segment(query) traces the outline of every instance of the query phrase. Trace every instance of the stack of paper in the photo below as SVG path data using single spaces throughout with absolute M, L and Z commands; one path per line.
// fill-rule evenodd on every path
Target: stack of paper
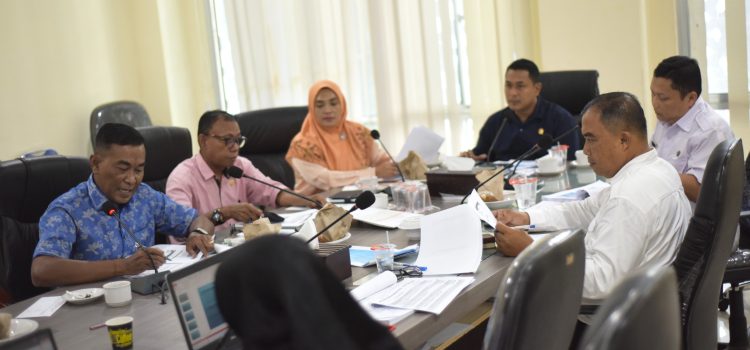
M 400 225 L 402 221 L 408 218 L 424 216 L 422 214 L 418 214 L 371 207 L 364 210 L 357 210 L 352 213 L 353 219 L 376 226 L 386 228 L 396 228 Z
M 163 251 L 164 255 L 167 259 L 163 265 L 158 268 L 159 271 L 169 271 L 173 272 L 193 264 L 201 260 L 203 254 L 199 251 L 195 257 L 190 257 L 185 245 L 162 244 L 152 246 L 152 248 L 157 248 Z M 129 276 L 127 277 L 140 277 L 154 274 L 153 269 L 148 269 L 137 275 Z
M 368 300 L 372 295 L 397 283 L 396 275 L 389 271 L 385 271 L 362 285 L 354 289 L 350 292 L 353 298 L 358 301 L 363 308 L 377 321 L 390 325 L 394 324 L 414 313 L 413 309 L 387 307 L 383 306 L 375 306 Z
M 604 189 L 609 187 L 609 184 L 599 180 L 588 185 L 547 195 L 542 196 L 542 201 L 565 202 L 582 200 L 598 193 Z

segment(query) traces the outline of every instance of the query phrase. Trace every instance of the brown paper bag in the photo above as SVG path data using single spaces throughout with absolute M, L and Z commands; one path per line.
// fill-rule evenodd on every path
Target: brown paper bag
M 0 339 L 4 339 L 9 337 L 11 328 L 11 324 L 12 316 L 10 313 L 0 313 Z
M 263 217 L 256 220 L 249 224 L 245 224 L 243 228 L 243 232 L 245 240 L 249 240 L 255 237 L 268 234 L 275 234 L 280 232 L 281 228 L 281 224 L 272 224 L 268 218 Z
M 497 176 L 484 185 L 478 189 L 478 192 L 483 201 L 488 202 L 500 201 L 504 199 L 503 194 L 503 189 L 504 185 L 503 174 Z M 488 178 L 495 174 L 495 170 L 483 170 L 475 175 L 476 178 L 480 183 L 484 181 Z
M 333 222 L 342 215 L 346 213 L 346 210 L 328 202 L 323 208 L 319 210 L 314 220 L 316 228 L 316 232 L 319 232 Z M 332 227 L 318 237 L 319 242 L 324 243 L 342 239 L 349 231 L 353 218 L 351 214 L 348 214 Z
M 400 162 L 399 161 L 399 166 L 405 178 L 411 180 L 425 180 L 426 176 L 425 174 L 428 169 L 426 163 L 417 153 L 413 151 L 409 151 L 407 157 Z

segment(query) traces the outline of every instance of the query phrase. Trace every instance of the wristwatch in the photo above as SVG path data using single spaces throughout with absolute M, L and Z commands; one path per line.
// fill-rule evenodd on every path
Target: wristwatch
M 196 233 L 204 235 L 209 235 L 209 234 L 205 229 L 198 227 L 197 227 L 193 229 L 189 232 L 191 233 L 195 232 Z
M 213 211 L 213 212 L 210 218 L 214 225 L 219 225 L 223 223 L 225 221 L 222 213 L 219 207 Z

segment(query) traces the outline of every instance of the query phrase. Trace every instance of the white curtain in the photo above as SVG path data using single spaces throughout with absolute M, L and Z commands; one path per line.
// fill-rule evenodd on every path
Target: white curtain
M 462 139 L 459 135 L 473 135 L 463 129 L 468 113 L 457 101 L 456 52 L 452 21 L 453 0 L 398 1 L 394 0 L 213 0 L 224 101 L 228 110 L 234 112 L 290 105 L 307 105 L 307 89 L 316 80 L 329 79 L 338 83 L 346 95 L 350 119 L 380 130 L 383 140 L 392 152 L 397 152 L 411 128 L 421 125 L 428 127 L 446 138 L 442 152 L 454 153 L 475 141 Z

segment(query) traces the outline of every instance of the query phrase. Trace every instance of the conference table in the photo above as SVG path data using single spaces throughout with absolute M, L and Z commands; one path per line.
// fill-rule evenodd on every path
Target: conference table
M 65 304 L 50 317 L 34 318 L 42 328 L 50 328 L 60 349 L 102 349 L 111 347 L 106 327 L 89 331 L 90 326 L 101 323 L 112 317 L 128 315 L 134 317 L 134 349 L 186 349 L 187 345 L 174 307 L 170 299 L 165 305 L 160 304 L 160 294 L 142 295 L 133 292 L 133 300 L 128 306 L 114 308 L 106 306 L 103 299 L 84 305 Z M 396 324 L 393 333 L 406 349 L 420 348 L 427 340 L 489 299 L 495 296 L 501 281 L 513 259 L 497 253 L 493 249 L 484 251 L 484 258 L 474 276 L 475 281 L 460 293 L 440 315 L 417 312 Z M 589 167 L 574 168 L 569 166 L 567 171 L 559 175 L 539 177 L 543 182 L 540 195 L 580 186 L 596 181 L 597 177 Z M 385 229 L 354 221 L 351 229 L 352 237 L 345 242 L 351 245 L 370 246 L 384 241 Z M 108 281 L 56 288 L 39 296 L 13 304 L 0 310 L 16 316 L 41 297 L 63 295 L 66 290 L 100 287 Z M 366 268 L 352 267 L 352 277 L 342 281 L 349 289 L 377 272 L 374 267 Z M 390 231 L 390 241 L 400 247 L 419 242 L 408 239 L 408 231 L 395 229 Z M 444 200 L 440 197 L 433 197 L 433 205 L 444 209 L 459 204 L 456 200 Z

